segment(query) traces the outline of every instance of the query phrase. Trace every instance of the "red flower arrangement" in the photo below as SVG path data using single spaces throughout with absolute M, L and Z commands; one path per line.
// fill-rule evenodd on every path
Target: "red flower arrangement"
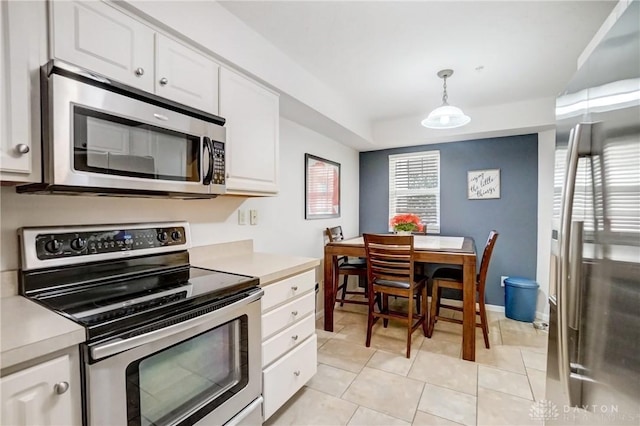
M 391 219 L 390 224 L 395 231 L 399 231 L 420 232 L 423 230 L 423 226 L 418 215 L 412 214 L 398 214 Z

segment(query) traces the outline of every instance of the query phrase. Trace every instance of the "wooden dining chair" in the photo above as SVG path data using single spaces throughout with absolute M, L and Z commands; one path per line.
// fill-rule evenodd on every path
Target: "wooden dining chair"
M 342 256 L 337 259 L 337 268 L 334 274 L 334 303 L 339 302 L 341 307 L 346 303 L 368 305 L 368 291 L 366 282 L 367 278 L 367 266 L 365 258 L 350 258 L 346 256 Z M 325 234 L 329 242 L 342 241 L 344 237 L 341 226 L 326 228 Z M 358 286 L 363 288 L 363 291 L 351 290 L 348 289 L 348 280 L 349 276 L 358 276 Z M 363 296 L 365 300 L 351 299 L 347 299 L 347 295 L 356 295 Z M 342 284 L 338 284 L 340 275 L 344 276 Z M 341 297 L 337 296 L 341 290 Z
M 463 278 L 462 269 L 446 268 L 439 268 L 433 274 L 432 278 L 433 284 L 431 296 L 432 297 L 428 331 L 428 337 L 431 337 L 434 330 L 434 326 L 438 319 L 445 321 L 462 324 L 462 321 L 457 319 L 439 316 L 439 311 L 441 307 L 458 311 L 462 311 L 461 307 L 446 304 L 441 302 L 441 292 L 443 288 L 453 289 L 463 291 Z M 485 306 L 485 295 L 486 277 L 490 261 L 495 244 L 499 234 L 496 230 L 492 230 L 489 235 L 483 253 L 480 267 L 480 271 L 476 276 L 476 288 L 478 300 L 478 308 L 475 313 L 480 316 L 480 323 L 476 323 L 476 327 L 481 327 L 483 334 L 486 348 L 490 348 L 488 324 Z
M 428 330 L 427 317 L 427 293 L 426 278 L 416 279 L 414 272 L 414 236 L 409 236 L 364 234 L 364 238 L 368 273 L 368 306 L 368 316 L 366 346 L 370 346 L 373 325 L 382 317 L 383 325 L 386 329 L 389 319 L 401 319 L 407 324 L 407 339 L 406 358 L 410 357 L 412 334 L 418 327 L 422 326 L 425 337 Z M 407 313 L 389 309 L 389 295 L 407 297 Z M 375 309 L 376 300 L 382 299 L 382 308 Z M 414 303 L 422 304 L 422 308 L 419 314 L 414 307 Z M 416 296 L 417 302 L 413 301 Z

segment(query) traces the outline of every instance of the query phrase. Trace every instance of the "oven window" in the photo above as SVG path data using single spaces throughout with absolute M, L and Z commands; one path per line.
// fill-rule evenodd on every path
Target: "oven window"
M 167 425 L 182 421 L 197 411 L 194 421 L 209 413 L 247 385 L 248 381 L 247 318 L 246 315 L 232 321 L 130 364 L 126 370 L 127 406 L 128 425 Z
M 74 106 L 74 128 L 73 132 L 74 148 L 74 170 L 85 171 L 106 174 L 153 179 L 194 182 L 200 182 L 200 138 L 190 135 L 161 128 L 77 106 Z

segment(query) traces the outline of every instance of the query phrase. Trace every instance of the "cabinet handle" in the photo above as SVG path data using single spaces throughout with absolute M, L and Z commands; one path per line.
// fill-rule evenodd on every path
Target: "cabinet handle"
M 229 176 L 229 173 L 226 173 L 226 177 L 228 180 Z
M 294 370 L 294 374 L 296 377 L 300 376 L 300 370 L 296 370 L 295 372 Z
M 69 383 L 65 381 L 61 381 L 63 382 L 56 383 L 54 386 L 54 391 L 58 394 L 60 395 L 65 393 L 69 388 Z
M 297 291 L 298 290 L 298 286 L 293 286 L 290 288 L 294 291 Z
M 295 342 L 296 341 L 298 340 L 298 335 L 293 335 L 292 338 Z
M 291 315 L 297 316 L 298 315 L 298 311 L 297 310 L 295 311 L 290 312 L 293 314 Z
M 15 151 L 20 155 L 29 153 L 30 149 L 30 148 L 28 145 L 24 144 L 17 144 L 15 147 Z
M 160 84 L 160 85 L 164 86 L 168 84 L 168 79 L 164 77 L 162 78 L 161 78 L 159 82 Z
M 144 75 L 144 69 L 142 67 L 138 67 L 135 71 L 136 76 L 138 76 L 139 77 Z

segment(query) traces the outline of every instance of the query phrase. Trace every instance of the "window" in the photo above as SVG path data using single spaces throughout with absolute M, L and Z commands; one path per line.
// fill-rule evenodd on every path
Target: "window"
M 439 183 L 440 167 L 440 155 L 438 150 L 413 153 L 392 155 L 389 156 L 389 220 L 397 214 L 412 213 L 418 215 L 426 226 L 429 233 L 440 233 L 440 187 Z

